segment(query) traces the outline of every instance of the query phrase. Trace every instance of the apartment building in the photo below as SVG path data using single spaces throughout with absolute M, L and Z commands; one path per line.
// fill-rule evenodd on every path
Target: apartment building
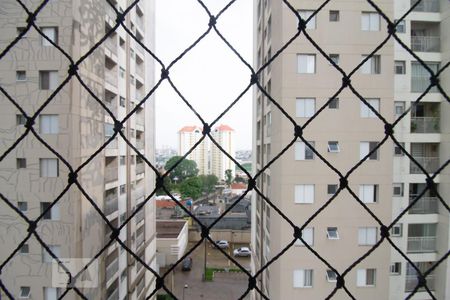
M 88 162 L 78 173 L 77 180 L 85 193 L 73 184 L 52 207 L 47 210 L 64 190 L 68 181 L 69 170 L 65 163 L 41 143 L 33 134 L 29 133 L 0 163 L 0 190 L 24 215 L 33 220 L 45 212 L 37 224 L 36 232 L 57 256 L 64 259 L 91 259 L 110 241 L 111 230 L 87 198 L 91 199 L 114 226 L 119 227 L 154 188 L 154 174 L 119 135 L 91 159 L 92 155 L 114 134 L 113 119 L 76 78 L 72 78 L 40 112 L 33 127 L 39 137 L 64 158 L 75 170 L 82 164 Z M 60 47 L 76 61 L 85 54 L 114 26 L 117 15 L 107 1 L 49 1 L 36 18 L 36 24 L 48 39 L 43 38 L 33 27 L 25 35 L 0 61 L 0 85 L 31 117 L 67 78 L 70 62 L 49 40 Z M 78 73 L 83 82 L 120 121 L 138 104 L 153 85 L 153 61 L 140 45 L 120 27 L 112 34 L 78 66 Z M 96 261 L 98 270 L 87 278 L 98 278 L 98 286 L 79 289 L 90 299 L 143 299 L 154 290 L 154 277 L 132 256 L 114 241 Z M 51 257 L 33 235 L 2 269 L 1 281 L 15 298 L 56 299 L 65 290 L 53 283 L 55 274 Z M 151 201 L 130 220 L 120 232 L 119 238 L 135 253 L 151 267 L 156 268 L 155 210 Z M 154 102 L 150 99 L 124 123 L 122 132 L 133 145 L 151 161 L 154 155 Z M 2 240 L 1 261 L 5 261 L 27 235 L 28 224 L 1 200 L 0 235 Z M 1 153 L 5 152 L 25 131 L 26 118 L 2 93 L 0 99 Z M 125 24 L 141 42 L 152 48 L 154 38 L 154 1 L 140 1 L 125 18 Z M 16 1 L 1 1 L 1 49 L 5 48 L 27 25 L 27 14 Z M 122 13 L 132 2 L 128 0 L 112 0 L 112 4 Z M 41 1 L 28 1 L 29 9 L 34 10 Z M 77 293 L 70 291 L 64 299 L 78 299 Z
M 257 186 L 290 220 L 300 227 L 331 198 L 335 197 L 327 207 L 307 225 L 302 234 L 305 242 L 330 263 L 340 273 L 371 249 L 380 238 L 380 226 L 362 207 L 347 190 L 336 195 L 340 177 L 311 150 L 311 146 L 344 175 L 362 158 L 365 162 L 349 176 L 348 186 L 383 223 L 388 224 L 424 189 L 425 177 L 389 139 L 373 153 L 368 155 L 384 137 L 384 125 L 373 110 L 380 114 L 390 123 L 416 99 L 428 84 L 429 77 L 410 55 L 391 39 L 356 71 L 351 78 L 352 85 L 373 108 L 366 106 L 348 87 L 336 95 L 342 83 L 342 76 L 302 34 L 289 45 L 259 76 L 259 81 L 266 91 L 281 105 L 297 124 L 303 126 L 320 110 L 320 114 L 302 131 L 304 140 L 294 137 L 294 125 L 260 90 L 254 89 L 253 115 L 254 123 L 253 141 L 254 163 L 257 172 L 292 142 L 292 146 L 257 179 Z M 252 224 L 252 270 L 258 270 L 290 243 L 295 244 L 257 278 L 258 287 L 271 299 L 325 299 L 336 286 L 337 274 L 320 260 L 299 240 L 295 240 L 291 226 L 258 195 L 254 193 Z M 387 22 L 365 1 L 338 0 L 330 2 L 306 24 L 306 31 L 334 62 L 348 74 L 387 37 Z M 424 198 L 409 211 L 392 230 L 393 240 L 424 271 L 449 250 L 448 211 L 437 203 L 435 194 L 427 192 Z M 448 105 L 440 94 L 433 90 L 396 128 L 395 135 L 412 155 L 431 172 L 449 158 L 448 123 L 440 116 L 448 115 Z M 417 274 L 388 243 L 384 243 L 345 276 L 345 285 L 356 299 L 403 299 L 417 282 Z M 425 1 L 397 28 L 399 36 L 434 70 L 449 61 L 449 39 L 443 28 L 449 27 L 449 1 Z M 254 40 L 255 66 L 259 68 L 295 35 L 299 22 L 288 6 L 281 2 L 261 0 L 254 3 Z M 450 297 L 448 282 L 448 265 L 445 261 L 428 280 L 438 300 Z M 376 1 L 378 5 L 391 20 L 401 17 L 410 7 L 410 0 L 398 1 Z M 321 4 L 311 0 L 290 2 L 303 19 L 308 19 Z M 444 170 L 435 180 L 441 195 L 448 193 L 448 171 Z M 348 299 L 346 293 L 340 289 L 332 299 Z M 441 76 L 441 84 L 448 88 L 449 72 Z M 413 299 L 430 299 L 421 289 Z M 253 299 L 262 299 L 255 291 Z
M 235 176 L 235 163 L 228 157 L 216 146 L 211 142 L 211 173 L 215 175 L 220 179 L 226 179 L 225 171 L 229 169 L 231 170 L 232 178 L 236 177 Z M 211 134 L 217 143 L 230 155 L 234 158 L 235 156 L 235 152 L 234 129 L 227 125 L 222 124 L 213 129 Z
M 185 126 L 178 131 L 178 151 L 179 155 L 183 156 L 184 155 L 195 146 L 196 143 L 201 139 L 202 135 L 202 130 L 200 127 L 193 125 L 195 126 Z M 208 142 L 208 138 L 206 138 L 198 145 L 193 150 L 187 157 L 187 159 L 195 161 L 199 170 L 199 175 L 204 175 L 209 174 Z

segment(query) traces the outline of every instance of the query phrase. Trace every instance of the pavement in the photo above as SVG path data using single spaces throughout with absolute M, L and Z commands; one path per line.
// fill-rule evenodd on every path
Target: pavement
M 204 269 L 204 246 L 202 243 L 191 255 L 193 262 L 192 271 L 181 272 L 181 266 L 177 266 L 173 274 L 169 275 L 167 285 L 178 299 L 183 300 L 199 300 L 197 299 L 228 300 L 239 299 L 246 290 L 248 286 L 248 276 L 244 273 L 224 272 L 216 273 L 212 282 L 206 282 L 202 280 Z M 226 268 L 238 268 L 218 250 L 209 246 L 209 243 L 207 246 L 207 267 Z M 235 259 L 245 268 L 250 269 L 250 257 L 242 258 L 240 257 Z M 249 246 L 244 244 L 235 244 L 226 251 L 232 255 L 233 249 L 243 246 Z M 188 246 L 189 248 L 195 245 L 190 243 Z

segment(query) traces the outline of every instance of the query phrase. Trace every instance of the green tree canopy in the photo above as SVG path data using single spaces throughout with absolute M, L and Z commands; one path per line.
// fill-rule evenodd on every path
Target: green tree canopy
M 190 177 L 185 180 L 179 185 L 179 189 L 181 194 L 183 198 L 190 197 L 193 199 L 196 199 L 200 197 L 202 192 L 202 185 L 201 180 L 197 177 Z
M 225 169 L 225 179 L 226 183 L 228 186 L 231 185 L 231 184 L 233 180 L 232 171 L 231 169 L 227 169 L 226 171 Z
M 213 192 L 218 181 L 218 178 L 214 175 L 200 175 L 197 177 L 201 180 L 202 186 L 202 191 L 208 193 L 208 194 Z
M 199 170 L 198 170 L 196 162 L 192 160 L 185 159 L 179 163 L 175 169 L 170 172 L 169 176 L 171 180 L 177 183 L 181 183 L 182 182 L 188 178 L 192 177 L 197 176 Z M 164 168 L 168 170 L 174 166 L 182 157 L 180 156 L 174 156 L 167 161 Z

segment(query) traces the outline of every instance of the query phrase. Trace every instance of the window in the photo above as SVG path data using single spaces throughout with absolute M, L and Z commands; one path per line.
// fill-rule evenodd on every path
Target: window
M 126 191 L 126 185 L 124 184 L 125 185 L 121 185 L 120 188 L 120 193 L 121 195 L 125 193 Z
M 338 153 L 340 151 L 339 146 L 339 145 L 338 141 L 329 141 L 328 144 L 328 152 L 334 153 Z
M 406 31 L 406 24 L 405 20 L 401 20 L 400 23 L 399 21 L 396 27 L 396 32 L 399 33 L 405 33 Z M 398 20 L 393 21 L 396 23 L 397 23 Z
M 125 69 L 121 67 L 119 67 L 119 76 L 122 78 L 124 78 L 125 74 Z
M 298 54 L 297 57 L 297 63 L 298 63 L 297 67 L 298 73 L 303 74 L 314 74 L 315 72 L 315 65 L 316 55 L 314 54 Z
M 314 10 L 299 10 L 298 12 L 301 18 L 306 21 L 314 12 Z M 306 29 L 315 29 L 316 27 L 316 16 L 313 16 L 308 22 L 306 25 Z
M 396 116 L 398 116 L 404 113 L 405 109 L 405 101 L 394 101 L 394 111 Z
M 130 75 L 130 79 L 131 85 L 134 85 L 135 83 L 135 79 L 133 75 Z
M 47 263 L 51 263 L 53 259 L 53 258 L 50 254 L 45 248 L 42 248 L 42 262 Z M 60 246 L 58 245 L 48 245 L 48 247 L 50 250 L 55 256 L 60 257 Z
M 396 262 L 390 265 L 390 274 L 393 275 L 400 275 L 401 273 L 401 262 Z
M 393 224 L 391 231 L 391 235 L 394 237 L 401 237 L 402 235 L 402 224 L 395 224 L 394 226 Z
M 312 287 L 313 283 L 313 270 L 311 269 L 301 269 L 297 270 L 294 270 L 293 275 L 293 287 L 296 288 L 305 288 Z
M 406 74 L 406 62 L 404 61 L 395 61 L 394 66 L 395 75 L 396 74 Z
M 40 161 L 40 177 L 58 177 L 59 175 L 59 163 L 58 159 L 52 158 L 41 158 Z
M 16 81 L 26 81 L 26 71 L 21 70 L 17 70 L 19 71 L 16 71 Z
M 397 156 L 404 156 L 404 154 L 402 150 L 398 145 L 394 144 L 394 155 Z M 401 142 L 400 144 L 404 149 L 405 147 L 405 143 Z
M 339 54 L 329 54 L 330 59 L 337 65 L 339 65 Z
M 301 185 L 295 185 L 295 203 L 313 203 L 314 201 L 314 185 L 310 184 L 303 184 Z
M 361 73 L 364 74 L 380 74 L 380 55 L 373 55 L 366 61 L 364 63 L 361 67 Z M 369 55 L 362 55 L 362 60 L 365 60 L 368 56 Z
M 16 161 L 16 165 L 17 169 L 26 168 L 26 159 L 24 158 L 17 158 Z
M 372 151 L 378 146 L 378 142 L 360 142 L 360 159 L 362 159 Z M 368 158 L 368 160 L 377 160 L 379 159 L 379 155 L 378 154 L 379 150 L 377 149 L 376 151 L 371 154 Z
M 357 287 L 373 286 L 375 285 L 376 271 L 376 269 L 358 269 L 357 272 Z
M 330 109 L 338 109 L 339 107 L 339 98 L 334 98 L 329 102 L 328 107 Z
M 126 269 L 121 273 L 120 280 L 122 283 L 127 277 L 127 269 Z M 120 248 L 124 249 L 123 247 Z
M 304 228 L 302 232 L 302 237 L 306 244 L 310 246 L 313 246 L 314 238 L 314 229 L 310 227 L 306 227 L 308 228 Z M 296 246 L 304 246 L 305 244 L 299 239 L 297 239 L 297 241 L 295 243 Z
M 26 120 L 25 116 L 24 116 L 21 114 L 16 114 L 16 125 L 24 125 L 26 124 Z
M 377 117 L 375 113 L 363 102 L 361 100 L 360 105 L 360 117 L 363 118 L 375 118 Z M 375 111 L 379 112 L 380 106 L 380 99 L 376 98 L 372 98 L 368 99 L 365 99 L 368 103 Z
M 59 299 L 57 298 L 61 296 L 61 290 L 58 288 L 48 287 L 44 287 L 44 300 L 54 300 Z
M 39 85 L 41 90 L 55 90 L 58 84 L 58 71 L 39 71 Z
M 327 230 L 327 238 L 330 239 L 339 239 L 338 228 L 336 227 L 328 227 Z
M 299 117 L 304 117 L 308 118 L 313 116 L 315 112 L 315 99 L 313 98 L 297 98 L 296 101 L 296 116 Z
M 313 160 L 314 158 L 314 153 L 308 145 L 303 142 L 296 142 L 295 145 L 295 160 Z M 311 141 L 307 142 L 312 146 L 310 147 L 314 147 L 314 142 L 309 142 Z
M 40 28 L 44 35 L 57 45 L 58 43 L 58 28 L 56 27 L 42 27 Z M 41 37 L 42 45 L 45 46 L 52 46 L 52 44 L 46 39 L 42 36 Z
M 379 31 L 380 29 L 380 17 L 378 13 L 374 12 L 362 12 L 361 19 L 361 30 L 366 31 Z
M 134 59 L 135 57 L 135 53 L 133 49 L 130 49 L 130 55 L 131 59 Z
M 359 186 L 359 199 L 364 203 L 375 203 L 379 200 L 377 199 L 378 193 L 378 185 L 368 184 L 364 184 Z
M 125 165 L 125 156 L 120 156 L 120 165 Z
M 19 201 L 17 206 L 20 211 L 24 213 L 27 212 L 28 208 L 27 202 L 21 201 Z
M 52 206 L 50 210 L 47 211 L 48 207 L 50 207 L 51 203 L 52 202 L 41 202 L 40 205 L 40 214 L 42 214 L 45 212 L 47 212 L 43 215 L 43 219 L 46 220 L 60 220 L 60 216 L 59 205 L 58 203 Z
M 337 280 L 337 274 L 332 270 L 327 270 L 326 273 L 326 277 L 328 282 L 336 282 Z
M 20 251 L 21 254 L 28 254 L 29 252 L 29 245 L 27 244 L 23 244 L 19 251 Z
M 330 184 L 328 185 L 327 186 L 327 194 L 329 195 L 333 195 L 337 192 L 338 188 L 338 185 L 336 184 Z
M 125 98 L 121 96 L 119 98 L 119 104 L 121 107 L 125 107 Z
M 361 227 L 359 228 L 358 229 L 358 245 L 374 245 L 377 241 L 377 228 L 375 227 Z
M 393 196 L 402 197 L 403 195 L 404 188 L 404 184 L 402 183 L 393 183 Z
M 332 22 L 338 22 L 340 19 L 340 12 L 336 10 L 330 10 L 329 13 L 329 21 Z
M 25 27 L 17 27 L 16 29 L 17 35 L 19 35 L 23 33 L 26 29 Z
M 21 286 L 20 289 L 20 293 L 19 297 L 22 298 L 29 298 L 31 295 L 31 290 L 29 286 Z
M 58 134 L 59 130 L 59 116 L 57 115 L 40 115 L 39 118 L 40 133 L 45 134 Z

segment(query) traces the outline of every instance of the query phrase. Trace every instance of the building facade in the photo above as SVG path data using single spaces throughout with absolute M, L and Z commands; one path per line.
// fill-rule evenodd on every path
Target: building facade
M 380 226 L 346 189 L 338 192 L 339 176 L 310 147 L 314 149 L 344 175 L 362 159 L 366 159 L 348 178 L 348 188 L 385 224 L 389 224 L 424 187 L 425 178 L 389 139 L 373 153 L 369 154 L 384 137 L 384 125 L 377 116 L 378 112 L 390 124 L 419 96 L 429 78 L 411 57 L 391 39 L 358 69 L 351 77 L 352 86 L 372 107 L 367 106 L 348 87 L 337 93 L 342 83 L 342 74 L 301 34 L 259 75 L 259 82 L 300 127 L 314 118 L 303 130 L 302 139 L 294 137 L 294 124 L 258 89 L 254 88 L 253 117 L 254 121 L 253 146 L 255 173 L 261 170 L 276 155 L 291 143 L 291 147 L 258 178 L 257 186 L 287 217 L 300 227 L 329 200 L 329 205 L 306 225 L 302 235 L 306 243 L 324 258 L 340 273 L 370 250 L 380 239 Z M 270 299 L 289 299 L 304 297 L 308 299 L 325 299 L 336 286 L 337 274 L 320 260 L 300 241 L 294 239 L 292 227 L 258 195 L 254 193 L 252 224 L 252 270 L 258 270 L 293 241 L 294 245 L 256 279 L 259 287 Z M 306 24 L 306 31 L 340 68 L 348 73 L 361 63 L 387 36 L 387 23 L 367 1 L 331 1 Z M 448 212 L 436 202 L 436 195 L 429 194 L 408 212 L 391 231 L 392 239 L 423 271 L 445 254 L 449 247 Z M 384 242 L 345 276 L 345 285 L 356 299 L 403 299 L 418 280 L 414 271 L 388 243 Z M 448 110 L 440 93 L 432 93 L 395 127 L 395 135 L 412 155 L 434 170 L 448 159 L 447 121 L 441 118 Z M 399 37 L 434 68 L 449 61 L 449 38 L 441 30 L 449 21 L 449 3 L 445 1 L 424 1 L 423 5 L 407 17 Z M 294 13 L 283 3 L 261 0 L 254 3 L 254 41 L 255 65 L 258 69 L 296 34 L 298 21 Z M 448 264 L 444 261 L 429 280 L 437 299 L 449 298 Z M 410 7 L 410 1 L 378 1 L 377 4 L 390 19 L 400 18 Z M 320 5 L 315 1 L 291 1 L 302 18 L 308 19 Z M 448 190 L 448 171 L 444 170 L 436 179 L 440 194 L 445 195 Z M 449 74 L 442 74 L 440 83 L 447 88 Z M 421 289 L 414 299 L 430 299 Z M 340 290 L 333 298 L 346 299 L 347 295 Z M 252 298 L 262 299 L 256 292 Z M 435 46 L 436 40 L 440 40 L 440 47 Z
M 120 226 L 153 189 L 154 183 L 153 173 L 119 135 L 91 159 L 92 155 L 114 134 L 114 123 L 112 118 L 74 76 L 40 112 L 34 123 L 35 137 L 31 132 L 0 162 L 0 190 L 28 219 L 33 220 L 42 215 L 37 224 L 36 232 L 56 256 L 65 259 L 91 259 L 109 242 L 111 230 L 87 198 L 91 199 L 115 228 Z M 107 1 L 93 1 L 77 0 L 49 2 L 36 17 L 36 24 L 49 39 L 42 38 L 33 27 L 25 35 L 0 61 L 0 85 L 31 117 L 67 77 L 70 62 L 49 40 L 56 44 L 76 61 L 85 54 L 114 26 L 117 15 Z M 153 85 L 153 62 L 141 46 L 120 27 L 78 66 L 78 73 L 83 83 L 120 121 L 136 107 Z M 96 271 L 92 276 L 99 279 L 95 287 L 80 287 L 88 299 L 142 299 L 154 290 L 154 276 L 117 243 L 113 241 L 96 261 Z M 2 270 L 1 281 L 15 298 L 55 299 L 65 290 L 53 283 L 52 258 L 33 235 L 31 236 Z M 119 237 L 126 245 L 151 267 L 156 268 L 155 211 L 152 200 L 121 229 Z M 132 144 L 152 162 L 154 154 L 154 105 L 151 98 L 124 123 L 123 133 Z M 27 223 L 1 200 L 0 235 L 2 240 L 1 261 L 5 260 L 27 235 Z M 154 5 L 152 1 L 142 1 L 132 9 L 125 18 L 125 24 L 141 42 L 152 48 L 154 37 Z M 26 118 L 2 93 L 0 100 L 2 154 L 25 132 Z M 1 36 L 2 50 L 27 27 L 27 14 L 15 1 L 2 1 Z M 65 163 L 39 141 L 38 136 L 63 157 L 75 170 L 84 163 L 77 175 L 77 180 L 85 193 L 73 184 L 53 206 L 48 209 L 67 186 L 69 170 Z M 132 1 L 120 0 L 111 2 L 120 11 L 124 11 Z M 65 299 L 78 299 L 73 291 L 66 294 Z M 30 1 L 30 9 L 35 9 L 41 1 Z
M 178 152 L 180 156 L 185 155 L 188 151 L 194 147 L 197 142 L 201 139 L 202 135 L 202 129 L 197 126 L 184 126 L 178 133 L 178 144 L 179 150 Z M 209 174 L 208 155 L 208 142 L 206 137 L 187 157 L 187 159 L 195 161 L 199 170 L 199 175 L 204 175 Z
M 220 179 L 226 180 L 225 171 L 229 169 L 231 170 L 232 180 L 235 176 L 235 163 L 228 157 L 216 146 L 211 142 L 211 174 L 216 175 Z M 214 139 L 223 149 L 226 152 L 234 158 L 235 156 L 235 145 L 234 136 L 235 132 L 230 126 L 222 124 L 213 129 L 211 134 Z

